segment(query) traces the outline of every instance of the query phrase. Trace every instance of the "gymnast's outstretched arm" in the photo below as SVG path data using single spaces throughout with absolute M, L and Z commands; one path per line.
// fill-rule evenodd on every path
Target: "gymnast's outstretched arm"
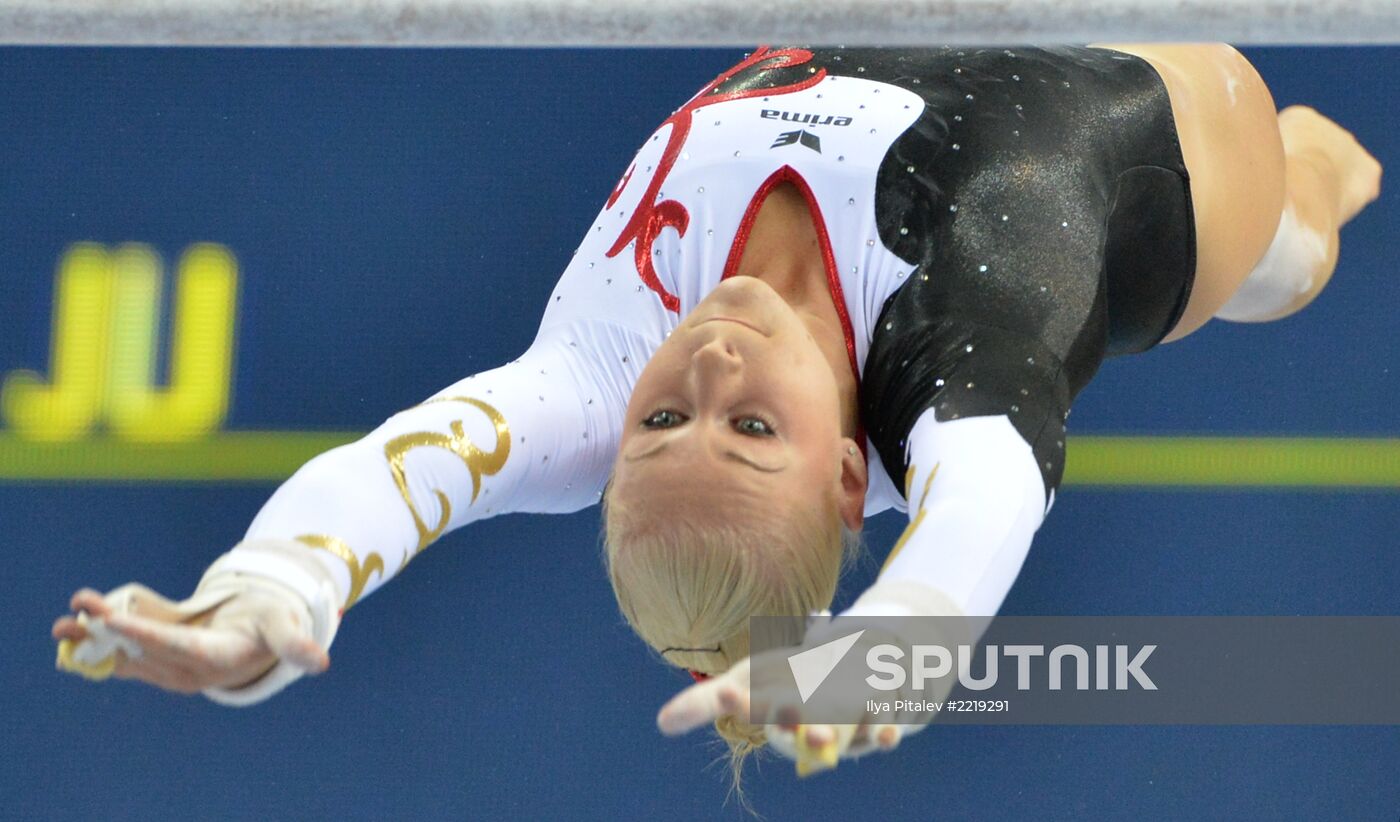
M 1012 586 L 1027 555 L 1033 537 L 1044 518 L 1050 493 L 1032 447 L 1022 438 L 1007 416 L 979 416 L 940 421 L 931 408 L 921 415 L 909 437 L 909 464 L 905 480 L 910 522 L 886 558 L 876 582 L 846 611 L 848 615 L 995 616 Z
M 551 295 L 535 341 L 517 361 L 464 379 L 388 420 L 362 439 L 314 458 L 274 493 L 237 546 L 214 562 L 192 598 L 177 603 L 135 584 L 105 595 L 85 588 L 71 599 L 76 616 L 58 619 L 52 633 L 61 641 L 59 666 L 96 678 L 108 675 L 140 679 L 173 691 L 205 694 L 226 704 L 249 704 L 266 698 L 307 671 L 317 672 L 330 663 L 326 653 L 344 611 L 403 570 L 418 553 L 449 530 L 504 512 L 570 512 L 597 502 L 607 479 L 627 401 L 639 373 L 674 322 L 649 291 L 634 287 L 631 254 L 605 255 L 607 236 L 591 230 L 579 255 L 570 263 Z
M 616 448 L 617 431 L 634 374 L 595 368 L 598 358 L 645 360 L 645 345 L 627 334 L 598 333 L 597 329 L 567 326 L 547 330 L 522 357 L 504 366 L 465 378 L 416 406 L 391 417 L 363 439 L 315 457 L 275 492 L 251 524 L 244 542 L 300 542 L 333 577 L 346 609 L 406 567 L 413 557 L 445 533 L 480 519 L 506 513 L 564 513 L 596 504 Z
M 104 596 L 88 589 L 75 595 L 72 607 L 83 616 L 59 620 L 54 635 L 68 644 L 60 647 L 60 665 L 97 678 L 112 673 L 185 693 L 200 691 L 225 704 L 244 705 L 263 700 L 308 671 L 320 671 L 343 612 L 401 571 L 421 551 L 449 530 L 504 512 L 571 512 L 596 502 L 607 477 L 634 371 L 599 364 L 644 363 L 651 345 L 645 337 L 617 325 L 573 323 L 554 318 L 519 360 L 465 379 L 389 419 L 364 438 L 313 458 L 272 495 L 237 546 L 212 563 L 191 599 L 175 603 L 135 583 Z

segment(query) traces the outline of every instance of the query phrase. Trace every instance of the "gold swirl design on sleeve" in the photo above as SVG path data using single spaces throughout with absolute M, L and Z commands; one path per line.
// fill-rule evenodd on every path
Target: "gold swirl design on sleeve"
M 351 585 L 349 593 L 342 607 L 347 612 L 358 600 L 362 593 L 371 573 L 377 572 L 382 582 L 384 575 L 384 561 L 378 553 L 369 553 L 362 565 L 347 543 L 337 537 L 315 534 L 297 536 L 295 540 L 310 547 L 325 550 L 342 560 L 346 566 L 350 576 Z
M 884 572 L 904 547 L 922 523 L 926 515 L 925 504 L 932 485 L 942 462 L 936 464 L 926 479 L 916 514 L 901 535 L 884 562 L 881 567 L 880 573 Z M 916 467 L 911 465 L 906 474 L 905 481 L 906 498 L 912 489 L 912 484 L 916 471 Z
M 410 494 L 404 465 L 408 453 L 419 447 L 434 447 L 449 451 L 460 458 L 470 473 L 472 484 L 471 502 L 475 502 L 480 491 L 482 477 L 496 474 L 503 468 L 510 454 L 510 433 L 508 424 L 499 411 L 487 403 L 469 397 L 443 397 L 430 400 L 423 404 L 442 402 L 460 402 L 470 404 L 485 413 L 493 424 L 496 434 L 495 448 L 489 452 L 481 451 L 465 434 L 462 421 L 456 419 L 450 423 L 451 435 L 435 432 L 412 433 L 396 437 L 385 444 L 384 451 L 395 483 L 412 516 L 419 538 L 416 548 L 405 560 L 405 564 L 435 540 L 445 531 L 451 516 L 450 499 L 440 490 L 432 490 L 438 499 L 441 512 L 437 523 L 430 527 L 419 512 Z

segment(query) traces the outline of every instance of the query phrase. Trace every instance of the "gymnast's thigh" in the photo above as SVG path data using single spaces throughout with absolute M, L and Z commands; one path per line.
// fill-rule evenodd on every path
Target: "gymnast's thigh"
M 1197 267 L 1191 294 L 1182 317 L 1165 341 L 1180 339 L 1205 324 L 1235 292 L 1266 251 L 1276 232 L 1285 197 L 1284 157 L 1273 97 L 1256 71 L 1236 49 L 1224 44 L 1136 44 L 1105 46 L 1143 58 L 1159 73 L 1168 91 L 1186 165 L 1190 174 L 1197 243 Z

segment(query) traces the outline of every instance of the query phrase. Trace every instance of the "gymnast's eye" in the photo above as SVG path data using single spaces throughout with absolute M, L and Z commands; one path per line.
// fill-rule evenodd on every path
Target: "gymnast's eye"
M 673 427 L 683 422 L 685 418 L 680 414 L 674 411 L 668 410 L 659 410 L 645 418 L 642 422 L 643 427 L 649 429 L 663 429 Z
M 767 437 L 774 436 L 776 432 L 768 422 L 760 417 L 746 416 L 736 420 L 734 424 L 735 429 L 743 434 L 752 436 Z

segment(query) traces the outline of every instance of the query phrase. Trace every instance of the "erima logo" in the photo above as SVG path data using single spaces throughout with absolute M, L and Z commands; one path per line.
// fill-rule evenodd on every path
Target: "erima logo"
M 804 130 L 785 132 L 780 134 L 769 148 L 773 149 L 798 143 L 821 154 L 819 137 Z
M 807 114 L 788 112 L 771 109 L 762 109 L 761 114 L 762 119 L 778 120 L 814 126 L 821 125 L 848 126 L 853 122 L 853 118 L 846 116 Z
M 805 704 L 814 691 L 824 682 L 864 632 L 862 630 L 794 655 L 788 658 L 788 663 L 797 685 L 801 701 Z

